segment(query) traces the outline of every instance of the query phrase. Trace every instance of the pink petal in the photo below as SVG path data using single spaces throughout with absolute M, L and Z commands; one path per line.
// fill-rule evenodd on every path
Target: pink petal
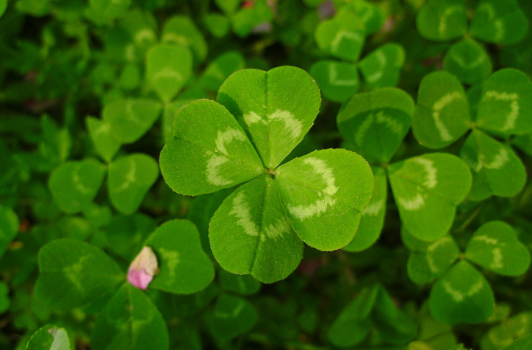
M 142 270 L 139 270 L 129 269 L 128 274 L 128 279 L 129 283 L 138 288 L 145 290 L 154 277 Z

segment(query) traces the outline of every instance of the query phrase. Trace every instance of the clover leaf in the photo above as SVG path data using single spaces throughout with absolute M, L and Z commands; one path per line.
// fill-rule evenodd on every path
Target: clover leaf
M 54 325 L 46 325 L 34 333 L 29 340 L 26 346 L 25 350 L 71 350 L 70 341 L 68 335 L 65 329 Z
M 0 258 L 3 256 L 12 240 L 14 239 L 17 234 L 19 230 L 19 221 L 17 216 L 11 208 L 0 206 Z
M 269 283 L 285 278 L 296 268 L 302 256 L 303 242 L 320 250 L 335 250 L 347 245 L 355 235 L 363 210 L 369 200 L 373 187 L 371 170 L 366 161 L 357 154 L 343 150 L 321 150 L 278 166 L 309 130 L 319 110 L 320 100 L 319 90 L 309 75 L 300 69 L 292 67 L 279 67 L 267 72 L 256 70 L 242 70 L 230 76 L 219 90 L 218 102 L 203 100 L 194 101 L 180 109 L 174 119 L 173 139 L 164 146 L 160 159 L 161 171 L 168 185 L 179 194 L 194 195 L 210 193 L 246 182 L 225 200 L 212 219 L 209 233 L 213 254 L 223 268 L 234 273 L 251 274 L 260 281 Z

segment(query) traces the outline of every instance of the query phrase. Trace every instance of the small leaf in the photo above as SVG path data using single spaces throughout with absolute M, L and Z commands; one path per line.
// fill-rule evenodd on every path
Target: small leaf
M 356 94 L 345 103 L 338 114 L 337 121 L 339 130 L 346 139 L 356 145 L 362 155 L 370 160 L 385 163 L 390 161 L 409 129 L 411 117 L 414 111 L 415 105 L 411 97 L 404 91 L 393 88 L 383 88 L 373 92 Z
M 526 350 L 531 348 L 532 346 L 532 335 L 530 334 L 529 334 L 518 339 L 509 345 L 508 345 L 501 349 L 502 350 Z
M 379 30 L 382 27 L 386 20 L 385 15 L 381 9 L 376 4 L 364 1 L 352 1 L 350 2 L 346 2 L 344 6 L 348 6 L 350 10 L 355 12 L 358 16 L 364 27 L 366 35 L 372 34 Z
M 315 39 L 320 49 L 325 52 L 335 57 L 352 62 L 356 62 L 360 56 L 365 40 L 365 30 L 357 15 L 349 11 L 339 11 L 334 18 L 320 23 L 315 33 Z
M 197 100 L 181 108 L 175 116 L 173 132 L 175 137 L 166 144 L 161 153 L 160 164 L 162 175 L 169 186 L 178 193 L 188 195 L 197 195 L 210 193 L 242 183 L 256 177 L 264 172 L 261 160 L 239 124 L 226 108 L 216 102 L 208 100 Z
M 252 295 L 257 293 L 260 289 L 261 283 L 249 275 L 238 275 L 227 272 L 221 268 L 218 275 L 219 276 L 220 284 L 221 288 L 225 290 L 243 295 Z
M 81 211 L 92 202 L 103 182 L 106 172 L 105 167 L 98 161 L 91 159 L 87 159 L 80 161 L 73 161 L 65 163 L 54 170 L 51 174 L 48 183 L 50 189 L 55 200 L 64 211 L 68 213 L 76 213 Z
M 280 196 L 287 216 L 292 226 L 302 240 L 311 247 L 325 251 L 332 251 L 346 246 L 353 238 L 359 225 L 363 210 L 367 206 L 373 191 L 374 181 L 370 166 L 360 155 L 346 150 L 338 149 L 330 149 L 313 152 L 303 157 L 294 159 L 276 170 L 275 180 L 279 185 Z
M 96 349 L 107 350 L 123 349 L 134 350 L 142 350 L 146 349 L 155 350 L 168 350 L 169 346 L 169 338 L 166 324 L 160 313 L 150 299 L 143 292 L 129 284 L 125 283 L 118 291 L 100 314 L 96 321 L 92 330 L 91 339 L 92 347 Z
M 467 262 L 462 260 L 457 263 L 440 278 L 435 283 L 431 291 L 429 299 L 429 305 L 432 315 L 438 320 L 449 323 L 457 323 L 462 322 L 473 323 L 477 323 L 485 321 L 493 314 L 495 301 L 492 290 L 482 274 Z
M 511 148 L 497 141 L 481 131 L 475 129 L 467 139 L 460 152 L 460 157 L 470 166 L 473 176 L 473 182 L 471 192 L 469 196 L 470 200 L 480 201 L 492 195 L 504 197 L 512 197 L 518 194 L 522 190 L 525 185 L 526 179 L 526 171 L 524 165 Z
M 441 237 L 450 230 L 454 219 L 456 206 L 461 203 L 468 193 L 471 187 L 471 174 L 467 165 L 456 156 L 442 153 L 430 153 L 392 164 L 388 169 L 388 175 L 394 196 L 399 212 L 402 221 L 411 234 L 420 239 L 430 241 Z
M 480 0 L 476 8 L 471 24 L 470 32 L 473 37 L 486 42 L 500 44 L 508 45 L 517 43 L 523 39 L 526 34 L 528 25 L 526 16 L 520 9 L 516 0 Z
M 471 238 L 466 249 L 465 258 L 489 270 L 504 276 L 518 276 L 524 274 L 528 269 L 531 258 L 528 249 L 519 241 L 515 232 L 509 225 L 501 221 L 491 221 L 481 226 L 474 234 Z
M 458 247 L 451 236 L 447 234 L 442 237 L 430 242 L 420 240 L 414 236 L 403 226 L 401 230 L 401 235 L 404 243 L 411 251 L 408 261 L 407 268 L 408 275 L 413 282 L 419 284 L 424 284 L 432 281 L 442 274 L 458 259 L 460 252 Z
M 181 89 L 188 80 L 192 72 L 192 56 L 187 48 L 177 45 L 161 44 L 151 48 L 147 53 L 146 62 L 146 77 L 158 94 L 161 99 L 166 103 L 170 102 Z
M 146 242 L 145 245 L 151 247 L 157 256 L 160 271 L 151 282 L 150 287 L 163 290 L 168 292 L 180 294 L 188 294 L 197 292 L 203 289 L 210 284 L 214 277 L 214 268 L 211 261 L 202 249 L 199 234 L 196 228 L 190 221 L 182 220 L 172 220 L 164 223 L 154 232 Z
M 405 53 L 404 49 L 401 45 L 393 43 L 389 43 L 381 46 L 364 58 L 359 64 L 360 69 L 365 81 L 372 89 L 376 89 L 391 86 L 396 86 L 399 80 L 400 71 L 404 63 L 405 57 Z
M 210 13 L 202 16 L 202 21 L 205 27 L 213 37 L 217 38 L 221 38 L 225 37 L 228 33 L 230 29 L 230 23 L 227 17 L 218 13 Z
M 478 127 L 485 130 L 507 135 L 516 134 L 520 135 L 532 132 L 532 82 L 526 74 L 514 69 L 504 69 L 498 71 L 492 75 L 484 86 L 482 97 L 478 110 L 477 123 Z
M 502 323 L 490 329 L 488 333 L 483 337 L 482 342 L 484 348 L 491 349 L 500 349 L 513 343 L 513 341 L 527 335 L 532 334 L 532 312 L 522 312 L 512 317 L 505 319 Z M 524 347 L 523 350 L 529 349 L 528 347 Z M 530 345 L 532 345 L 531 341 Z
M 360 83 L 358 71 L 356 66 L 350 63 L 334 61 L 335 60 L 320 60 L 312 65 L 310 69 L 310 73 L 316 81 L 321 91 L 326 98 L 334 102 L 342 102 L 346 100 L 358 91 Z
M 362 213 L 362 216 L 359 227 L 355 236 L 351 242 L 342 249 L 352 252 L 358 252 L 367 249 L 376 242 L 380 235 L 383 227 L 386 212 L 387 190 L 387 181 L 385 171 L 381 168 L 372 168 L 375 178 L 375 186 L 373 194 L 370 201 Z
M 0 204 L 0 258 L 3 256 L 12 241 L 16 236 L 19 230 L 19 221 L 17 216 L 15 212 L 11 208 L 2 206 Z
M 205 69 L 200 79 L 200 83 L 205 89 L 217 92 L 227 78 L 235 72 L 244 68 L 245 64 L 243 56 L 237 51 L 229 51 L 219 56 Z
M 222 341 L 227 341 L 254 328 L 258 320 L 258 314 L 254 306 L 248 301 L 241 297 L 225 294 L 221 294 L 214 307 L 213 312 L 206 315 L 207 322 L 211 331 L 216 338 Z
M 115 161 L 110 164 L 108 179 L 109 196 L 114 207 L 124 214 L 131 214 L 137 210 L 149 189 L 154 184 L 158 177 L 159 173 L 157 162 L 149 156 L 142 154 L 131 154 Z
M 231 16 L 231 21 L 233 30 L 236 35 L 242 38 L 246 37 L 250 34 L 255 31 L 258 26 L 265 24 L 267 29 L 270 22 L 275 17 L 266 0 L 254 0 L 253 6 L 241 8 L 238 12 Z
M 271 169 L 277 167 L 302 139 L 311 127 L 319 111 L 321 101 L 319 88 L 310 75 L 303 70 L 295 67 L 283 66 L 271 70 L 267 72 L 254 69 L 247 69 L 239 71 L 230 76 L 220 88 L 217 101 L 227 108 L 237 119 L 250 136 L 262 159 L 265 166 Z
M 423 78 L 419 88 L 417 105 L 412 122 L 412 128 L 414 135 L 420 144 L 428 148 L 437 149 L 445 147 L 453 143 L 470 129 L 470 121 L 468 101 L 462 85 L 455 77 L 444 71 L 432 73 Z
M 194 62 L 197 64 L 203 62 L 207 56 L 208 48 L 204 38 L 191 19 L 185 16 L 174 16 L 166 21 L 162 32 L 161 41 L 166 44 L 176 44 L 189 48 L 194 57 Z
M 40 273 L 35 289 L 35 296 L 47 307 L 55 309 L 68 309 L 83 306 L 95 300 L 106 296 L 113 292 L 124 279 L 125 275 L 114 261 L 107 256 L 102 250 L 86 243 L 73 239 L 68 238 L 51 241 L 41 249 L 38 256 Z
M 462 83 L 471 85 L 479 83 L 486 79 L 492 72 L 492 64 L 489 56 L 483 47 L 475 41 L 471 39 L 465 38 L 452 46 L 447 52 L 444 58 L 443 65 L 445 70 L 456 76 Z
M 212 251 L 219 264 L 227 271 L 238 274 L 250 274 L 263 283 L 272 283 L 283 279 L 296 269 L 302 257 L 303 249 L 303 244 L 290 225 L 289 221 L 283 212 L 277 180 L 273 180 L 265 175 L 247 183 L 236 190 L 227 198 L 216 212 L 211 221 L 209 235 Z
M 109 162 L 115 155 L 121 147 L 121 142 L 116 139 L 111 131 L 111 123 L 92 117 L 87 117 L 86 122 L 91 138 L 98 152 L 103 158 L 105 160 Z
M 427 39 L 437 41 L 447 41 L 461 37 L 467 32 L 467 13 L 464 0 L 429 0 L 419 11 L 416 18 L 416 22 L 418 31 L 421 36 Z
M 153 101 L 145 99 L 129 99 L 125 100 L 120 100 L 106 105 L 103 111 L 103 119 L 110 124 L 112 133 L 119 142 L 124 143 L 131 143 L 136 141 L 146 133 L 156 121 L 159 117 L 161 106 L 157 103 Z
M 64 328 L 60 328 L 54 325 L 46 325 L 34 333 L 29 340 L 25 350 L 71 350 L 70 341 L 67 333 Z
M 125 66 L 122 71 L 119 80 L 119 86 L 124 90 L 128 90 L 128 91 L 136 89 L 140 85 L 141 81 L 141 76 L 139 65 L 131 63 Z M 114 83 L 114 78 L 113 81 Z

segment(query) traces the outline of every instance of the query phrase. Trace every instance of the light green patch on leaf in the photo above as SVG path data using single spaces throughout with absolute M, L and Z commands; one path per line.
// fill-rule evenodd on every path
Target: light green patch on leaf
M 475 129 L 467 139 L 460 152 L 460 157 L 470 166 L 473 176 L 473 182 L 471 192 L 469 196 L 470 200 L 479 201 L 493 195 L 504 197 L 512 197 L 518 194 L 524 188 L 526 181 L 526 171 L 523 164 L 512 148 L 497 141 L 481 131 Z
M 217 92 L 227 78 L 233 73 L 244 68 L 245 64 L 243 56 L 237 51 L 229 51 L 216 58 L 204 71 L 199 82 L 206 89 L 215 92 Z
M 381 46 L 364 58 L 359 64 L 360 70 L 365 81 L 372 89 L 376 89 L 390 86 L 394 86 L 398 84 L 401 69 L 404 63 L 405 57 L 405 53 L 404 49 L 401 45 L 393 43 L 389 43 Z
M 361 54 L 365 39 L 365 32 L 364 27 L 357 15 L 349 11 L 339 11 L 335 17 L 320 23 L 315 33 L 315 39 L 320 49 L 325 52 L 335 57 L 352 62 L 356 62 Z
M 222 341 L 227 341 L 254 328 L 258 320 L 258 314 L 253 304 L 241 297 L 223 293 L 219 298 L 216 303 L 212 312 L 206 315 L 206 319 L 210 329 L 215 338 Z
M 350 63 L 331 60 L 320 60 L 312 65 L 310 69 L 310 73 L 316 81 L 321 91 L 326 98 L 334 102 L 342 102 L 346 100 L 358 91 L 360 83 L 357 67 Z
M 108 184 L 109 196 L 114 207 L 124 214 L 131 214 L 137 210 L 149 189 L 155 182 L 159 175 L 159 171 L 157 163 L 154 159 L 147 155 L 143 154 L 130 154 L 112 162 L 109 167 Z
M 356 94 L 343 105 L 337 117 L 338 128 L 345 138 L 356 145 L 361 154 L 371 161 L 385 163 L 390 161 L 409 129 L 411 117 L 414 111 L 415 105 L 413 99 L 404 91 L 393 88 L 383 88 L 372 92 Z
M 509 45 L 517 43 L 525 37 L 528 25 L 526 15 L 520 10 L 517 0 L 480 0 L 476 8 L 471 24 L 470 32 L 473 37 L 483 41 L 491 43 Z
M 260 289 L 261 283 L 249 275 L 238 275 L 230 273 L 222 269 L 220 269 L 218 274 L 221 288 L 226 291 L 237 293 L 243 295 L 252 295 L 257 293 Z
M 467 12 L 464 0 L 429 0 L 419 11 L 416 18 L 416 22 L 418 31 L 421 36 L 427 39 L 437 41 L 447 41 L 461 37 L 467 32 Z
M 93 159 L 86 159 L 81 161 L 73 161 L 67 162 L 57 168 L 52 172 L 48 182 L 49 187 L 55 200 L 64 211 L 68 213 L 76 213 L 82 211 L 84 207 L 90 204 L 96 195 L 104 179 L 106 172 L 105 166 Z
M 462 260 L 457 263 L 440 278 L 435 283 L 431 291 L 429 299 L 429 305 L 432 315 L 438 320 L 449 323 L 457 323 L 462 322 L 473 323 L 477 323 L 485 321 L 493 314 L 495 301 L 492 290 L 483 275 L 470 264 Z
M 367 162 L 359 154 L 341 149 L 329 149 L 313 152 L 303 157 L 294 159 L 276 170 L 275 180 L 279 185 L 280 195 L 288 218 L 292 226 L 302 240 L 310 246 L 323 251 L 332 251 L 346 246 L 354 237 L 360 222 L 363 210 L 367 205 L 373 192 L 374 183 L 372 171 Z
M 414 283 L 421 284 L 429 283 L 445 272 L 458 258 L 460 253 L 459 249 L 452 237 L 447 234 L 431 242 L 423 241 L 414 236 L 403 226 L 401 229 L 401 236 L 404 244 L 411 252 L 408 260 L 407 267 L 408 276 Z
M 19 220 L 15 212 L 11 208 L 0 205 L 0 258 L 3 256 L 12 241 L 16 236 L 19 230 Z
M 162 316 L 155 306 L 145 293 L 126 282 L 117 292 L 97 318 L 91 333 L 91 342 L 94 349 L 109 350 L 121 349 L 136 350 L 142 350 L 146 349 L 155 350 L 167 350 L 169 347 L 169 338 L 166 324 Z
M 87 128 L 98 153 L 101 157 L 109 163 L 121 147 L 121 142 L 116 139 L 111 130 L 111 124 L 104 120 L 99 119 L 92 117 L 87 117 L 86 120 Z
M 474 40 L 466 38 L 451 46 L 444 57 L 443 64 L 444 69 L 458 78 L 462 83 L 471 85 L 479 83 L 486 79 L 492 72 L 492 64 L 489 56 L 484 48 Z
M 513 134 L 522 135 L 532 132 L 532 82 L 528 76 L 522 72 L 514 69 L 504 69 L 496 72 L 489 78 L 484 87 L 480 104 L 478 110 L 477 123 L 478 127 L 484 130 L 509 135 Z
M 228 18 L 218 13 L 209 13 L 202 17 L 202 21 L 205 27 L 209 32 L 212 35 L 216 38 L 221 38 L 225 37 L 228 33 L 230 29 L 230 23 Z
M 126 99 L 113 102 L 105 106 L 103 113 L 103 120 L 111 125 L 111 131 L 118 141 L 124 143 L 131 143 L 136 141 L 146 133 L 156 121 L 159 117 L 161 109 L 161 105 L 151 100 L 143 99 Z
M 387 170 L 391 186 L 401 219 L 406 228 L 416 237 L 422 240 L 430 241 L 441 237 L 449 231 L 454 220 L 456 206 L 461 203 L 469 192 L 472 180 L 470 171 L 466 164 L 456 156 L 442 153 L 430 153 L 392 164 Z
M 362 217 L 356 234 L 352 241 L 342 249 L 352 252 L 358 252 L 366 249 L 373 245 L 376 242 L 380 235 L 383 227 L 386 213 L 387 189 L 387 181 L 385 171 L 381 168 L 372 168 L 374 175 L 375 187 L 370 201 L 362 213 Z
M 71 350 L 70 341 L 68 335 L 65 329 L 54 325 L 46 325 L 34 333 L 29 340 L 26 346 L 25 350 Z
M 233 114 L 248 133 L 259 153 L 265 166 L 271 169 L 277 167 L 296 145 L 300 142 L 311 127 L 319 111 L 321 101 L 319 88 L 310 75 L 303 70 L 295 67 L 283 66 L 271 70 L 267 72 L 254 69 L 245 69 L 232 74 L 219 89 L 217 100 Z
M 277 180 L 272 180 L 267 175 L 251 181 L 237 189 L 227 198 L 216 212 L 210 224 L 209 237 L 213 254 L 220 265 L 227 271 L 238 274 L 250 274 L 263 283 L 272 283 L 285 278 L 296 269 L 302 257 L 303 249 L 303 244 L 292 228 L 288 219 L 283 211 Z
M 218 103 L 208 100 L 196 100 L 180 109 L 174 118 L 173 139 L 166 144 L 161 153 L 160 164 L 162 175 L 169 186 L 178 193 L 188 195 L 196 195 L 210 193 L 242 183 L 256 177 L 264 172 L 261 160 L 241 127 L 228 110 Z
M 154 278 L 149 287 L 177 294 L 188 294 L 197 292 L 203 289 L 212 282 L 214 275 L 214 268 L 212 262 L 205 253 L 202 248 L 198 231 L 196 227 L 190 221 L 182 220 L 172 220 L 164 223 L 152 234 L 145 244 L 153 249 L 157 257 L 158 264 L 160 271 Z
M 515 232 L 511 226 L 501 221 L 491 221 L 481 226 L 470 239 L 465 252 L 465 258 L 489 270 L 504 276 L 518 276 L 524 274 L 528 269 L 531 258 L 528 249 L 519 241 Z
M 183 16 L 174 16 L 167 20 L 163 28 L 161 39 L 162 42 L 166 44 L 175 44 L 189 48 L 193 55 L 196 64 L 203 62 L 207 56 L 208 48 L 207 44 L 201 32 L 197 28 L 194 23 L 190 18 Z
M 414 135 L 420 144 L 428 148 L 437 149 L 445 147 L 453 143 L 470 129 L 470 120 L 468 100 L 461 84 L 456 77 L 446 72 L 442 71 L 432 73 L 423 78 L 419 88 L 417 105 L 412 122 L 412 128 Z
M 40 249 L 38 258 L 40 274 L 35 287 L 35 295 L 38 300 L 49 308 L 54 309 L 69 309 L 82 306 L 110 294 L 124 280 L 125 275 L 116 263 L 111 259 L 100 249 L 88 244 L 74 239 L 67 238 L 52 241 Z
M 147 79 L 158 94 L 161 99 L 166 103 L 170 102 L 182 88 L 189 78 L 192 72 L 192 56 L 189 50 L 185 47 L 177 45 L 167 44 L 161 44 L 151 48 L 147 53 L 146 62 L 146 75 Z

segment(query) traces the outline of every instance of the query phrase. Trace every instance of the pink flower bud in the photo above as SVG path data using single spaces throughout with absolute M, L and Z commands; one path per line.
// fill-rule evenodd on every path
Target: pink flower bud
M 157 259 L 153 251 L 150 247 L 145 246 L 133 261 L 129 267 L 128 276 L 128 281 L 134 286 L 143 290 L 147 289 L 148 285 L 152 280 L 154 275 L 158 273 L 158 264 Z

